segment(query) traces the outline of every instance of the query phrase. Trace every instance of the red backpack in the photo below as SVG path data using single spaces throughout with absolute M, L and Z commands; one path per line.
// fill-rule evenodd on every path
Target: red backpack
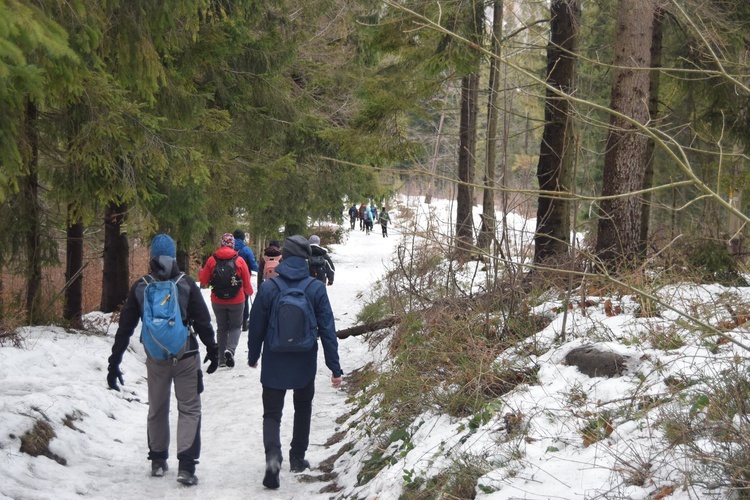
M 277 256 L 271 256 L 263 255 L 264 263 L 264 268 L 263 272 L 264 280 L 272 278 L 278 276 L 274 268 L 280 263 L 281 259 L 281 255 Z

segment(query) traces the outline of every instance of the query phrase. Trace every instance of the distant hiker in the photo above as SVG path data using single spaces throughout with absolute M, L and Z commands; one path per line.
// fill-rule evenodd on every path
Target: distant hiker
M 285 239 L 282 249 L 283 260 L 277 268 L 279 276 L 260 287 L 251 310 L 248 340 L 248 365 L 255 368 L 262 353 L 261 383 L 263 388 L 263 437 L 266 462 L 265 475 L 262 483 L 267 489 L 279 488 L 279 472 L 283 461 L 280 434 L 281 419 L 286 391 L 293 390 L 294 412 L 292 437 L 289 454 L 290 472 L 302 472 L 311 466 L 305 457 L 308 446 L 318 353 L 318 337 L 322 343 L 326 365 L 332 372 L 331 380 L 333 387 L 340 387 L 343 373 L 340 366 L 334 318 L 326 289 L 322 284 L 308 276 L 307 260 L 311 255 L 310 244 L 303 236 L 297 235 Z
M 330 286 L 334 283 L 335 267 L 326 249 L 320 246 L 320 237 L 316 235 L 312 235 L 309 239 L 311 251 L 311 256 L 308 262 L 310 272 L 310 276 Z
M 241 229 L 237 229 L 233 232 L 233 236 L 235 239 L 235 249 L 240 257 L 244 260 L 250 272 L 259 272 L 259 266 L 252 250 L 249 246 L 245 245 L 245 234 Z M 249 301 L 250 295 L 245 295 L 245 299 L 243 312 L 242 331 L 247 331 L 247 323 L 249 315 Z
M 382 229 L 382 233 L 383 237 L 388 237 L 387 228 L 390 221 L 390 217 L 387 211 L 386 212 L 386 207 L 382 207 L 380 214 L 379 221 Z
M 217 327 L 217 337 L 220 360 L 220 366 L 225 366 L 231 368 L 235 366 L 235 355 L 241 334 L 242 314 L 246 296 L 252 295 L 253 291 L 250 274 L 245 262 L 234 249 L 235 240 L 232 234 L 226 233 L 222 236 L 220 248 L 207 260 L 206 264 L 199 272 L 199 279 L 202 286 L 211 286 L 211 301 Z
M 281 245 L 278 240 L 271 240 L 268 246 L 264 249 L 262 257 L 259 264 L 258 279 L 258 289 L 261 283 L 266 280 L 276 276 L 275 267 L 281 262 Z
M 170 440 L 170 397 L 173 381 L 178 414 L 177 425 L 177 458 L 179 462 L 177 481 L 188 486 L 198 484 L 195 470 L 200 454 L 201 398 L 203 385 L 198 343 L 192 329 L 198 334 L 207 351 L 203 362 L 210 362 L 206 373 L 213 374 L 218 366 L 218 350 L 209 312 L 198 286 L 192 277 L 180 272 L 175 260 L 176 248 L 172 237 L 159 233 L 152 241 L 150 253 L 150 273 L 133 284 L 119 317 L 119 324 L 109 360 L 107 381 L 110 388 L 119 392 L 118 382 L 125 385 L 119 366 L 139 320 L 143 319 L 141 337 L 146 353 L 148 397 L 147 437 L 149 450 L 148 457 L 151 462 L 151 475 L 161 477 L 168 469 L 167 463 Z M 180 316 L 176 323 L 172 322 L 168 334 L 173 338 L 163 338 L 151 315 L 161 306 L 170 306 L 163 310 L 171 310 Z M 169 343 L 175 352 L 158 346 Z M 155 301 L 156 295 L 165 290 L 170 290 Z M 179 341 L 174 342 L 180 333 Z
M 377 220 L 378 222 L 378 213 L 375 204 L 373 204 L 370 208 L 372 219 L 372 220 L 374 224 Z
M 364 231 L 365 227 L 364 223 L 365 213 L 368 209 L 367 208 L 367 204 L 364 203 L 360 205 L 358 214 L 359 216 L 360 226 L 360 230 Z
M 355 227 L 356 222 L 358 218 L 359 212 L 356 206 L 356 204 L 352 204 L 351 208 L 349 209 L 350 223 L 352 231 Z
M 364 217 L 365 229 L 367 235 L 369 235 L 373 228 L 373 226 L 374 222 L 372 217 L 372 213 L 370 209 L 365 209 L 364 213 Z

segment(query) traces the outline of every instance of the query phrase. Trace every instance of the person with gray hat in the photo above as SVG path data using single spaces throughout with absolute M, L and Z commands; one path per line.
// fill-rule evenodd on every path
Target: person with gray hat
M 320 245 L 320 237 L 316 235 L 311 235 L 309 239 L 311 250 L 311 255 L 309 262 L 310 276 L 332 287 L 335 274 L 335 267 L 330 256 L 325 248 Z
M 310 243 L 302 236 L 296 235 L 285 239 L 282 248 L 282 261 L 275 269 L 279 275 L 263 282 L 258 291 L 250 312 L 248 344 L 248 366 L 256 368 L 262 352 L 262 363 L 261 376 L 263 408 L 263 435 L 266 463 L 263 485 L 272 490 L 280 487 L 279 473 L 283 459 L 280 435 L 281 420 L 286 390 L 293 390 L 294 411 L 292 440 L 290 445 L 289 458 L 291 472 L 301 472 L 310 467 L 305 455 L 308 447 L 319 343 L 315 342 L 311 350 L 298 352 L 279 352 L 271 350 L 268 343 L 269 324 L 274 321 L 275 305 L 282 294 L 282 289 L 302 289 L 313 309 L 317 326 L 317 334 L 324 351 L 325 364 L 332 372 L 331 382 L 335 388 L 340 386 L 343 373 L 339 362 L 338 345 L 333 314 L 325 287 L 320 281 L 309 279 L 307 260 L 311 257 Z
M 177 422 L 177 458 L 179 462 L 177 481 L 188 486 L 198 484 L 195 469 L 201 450 L 200 432 L 202 411 L 200 393 L 204 390 L 198 343 L 194 334 L 189 332 L 186 343 L 174 359 L 156 359 L 146 350 L 146 363 L 148 390 L 147 434 L 152 476 L 162 477 L 168 469 L 167 462 L 170 438 L 170 396 L 173 382 L 179 416 Z M 158 234 L 152 241 L 151 247 L 150 274 L 139 279 L 133 284 L 119 317 L 119 324 L 109 360 L 107 383 L 111 389 L 120 392 L 119 384 L 124 385 L 122 373 L 119 367 L 132 335 L 144 312 L 144 298 L 146 287 L 155 281 L 175 281 L 176 294 L 184 326 L 192 327 L 208 351 L 203 363 L 210 362 L 206 372 L 211 375 L 218 367 L 218 347 L 215 340 L 210 314 L 199 287 L 192 277 L 180 272 L 175 260 L 176 248 L 173 239 L 165 234 Z

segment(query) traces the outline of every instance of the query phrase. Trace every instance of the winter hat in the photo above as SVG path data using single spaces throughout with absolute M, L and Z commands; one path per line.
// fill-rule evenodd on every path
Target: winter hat
M 317 235 L 311 235 L 309 239 L 309 242 L 312 244 L 319 245 L 321 241 L 319 236 Z
M 238 228 L 233 232 L 233 236 L 235 240 L 245 241 L 245 232 Z
M 222 236 L 221 241 L 221 246 L 225 246 L 234 249 L 235 241 L 235 240 L 234 236 L 230 233 L 226 233 Z
M 307 259 L 311 256 L 310 244 L 309 241 L 300 235 L 295 235 L 285 239 L 282 249 L 282 258 L 286 259 L 293 256 L 301 257 Z
M 168 234 L 158 234 L 152 240 L 150 252 L 151 257 L 167 256 L 173 258 L 176 256 L 176 246 L 174 241 Z

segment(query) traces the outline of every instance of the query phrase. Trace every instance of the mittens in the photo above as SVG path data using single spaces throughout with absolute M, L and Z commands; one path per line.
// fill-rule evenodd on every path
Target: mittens
M 108 369 L 107 382 L 109 387 L 114 390 L 119 392 L 118 380 L 121 385 L 124 385 L 123 377 L 118 365 L 109 365 Z

